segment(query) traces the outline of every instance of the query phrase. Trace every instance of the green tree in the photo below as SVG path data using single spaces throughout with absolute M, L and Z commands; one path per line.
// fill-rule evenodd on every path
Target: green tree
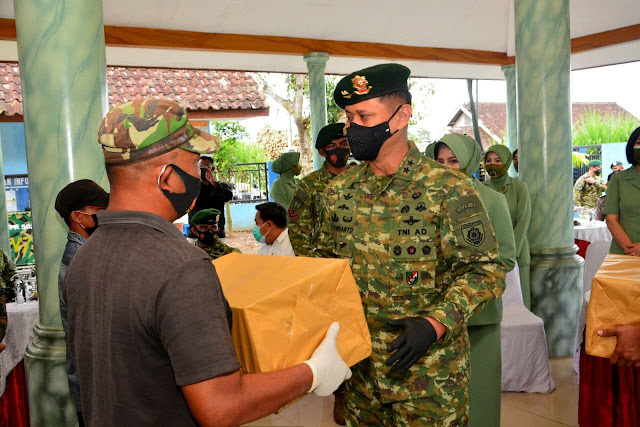
M 264 150 L 258 146 L 241 140 L 249 137 L 245 127 L 240 123 L 236 121 L 211 121 L 212 133 L 218 136 L 222 139 L 221 147 L 213 156 L 217 172 L 226 179 L 235 168 L 235 165 L 239 163 L 262 162 L 265 158 Z
M 588 111 L 581 120 L 574 125 L 572 132 L 572 139 L 573 145 L 597 145 L 607 143 L 626 142 L 634 129 L 640 126 L 640 121 L 634 117 L 629 115 L 615 114 L 608 114 L 602 115 L 595 111 Z

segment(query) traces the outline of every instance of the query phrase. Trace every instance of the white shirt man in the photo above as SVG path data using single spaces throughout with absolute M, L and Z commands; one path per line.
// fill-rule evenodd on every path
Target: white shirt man
M 295 256 L 288 234 L 287 223 L 287 217 L 285 208 L 278 204 L 273 202 L 268 202 L 256 206 L 254 236 L 258 241 L 263 243 L 263 245 L 256 254 L 263 255 Z

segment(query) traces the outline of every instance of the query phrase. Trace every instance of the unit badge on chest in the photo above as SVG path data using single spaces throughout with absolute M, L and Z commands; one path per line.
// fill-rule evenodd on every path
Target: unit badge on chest
M 405 275 L 406 279 L 406 283 L 409 285 L 413 285 L 417 282 L 419 275 L 418 276 L 418 271 L 412 271 L 410 272 L 406 272 Z

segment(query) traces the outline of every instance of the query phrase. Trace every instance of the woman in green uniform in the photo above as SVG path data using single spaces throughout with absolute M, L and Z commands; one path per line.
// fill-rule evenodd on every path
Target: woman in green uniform
M 300 152 L 287 152 L 280 155 L 272 164 L 271 169 L 281 175 L 273 182 L 271 189 L 271 194 L 272 200 L 287 209 L 290 204 L 299 181 L 295 176 L 299 174 L 301 170 L 299 164 L 300 156 Z
M 468 322 L 468 332 L 471 346 L 470 359 L 470 427 L 491 427 L 500 425 L 501 385 L 501 363 L 500 322 L 502 318 L 502 306 L 501 297 L 490 303 Z M 505 265 L 508 272 L 514 268 L 516 256 L 515 242 L 510 215 L 506 201 L 503 195 L 481 184 L 476 178 L 472 179 L 484 203 L 498 242 L 500 259 Z M 480 145 L 467 135 L 447 134 L 437 144 L 425 153 L 446 166 L 463 170 L 470 178 L 479 168 L 482 157 Z
M 623 171 L 614 174 L 608 184 L 607 195 L 603 212 L 606 217 L 606 223 L 613 237 L 610 253 L 615 254 L 624 254 L 634 256 L 640 256 L 640 126 L 631 134 L 626 147 L 626 155 L 631 167 Z
M 491 188 L 503 194 L 506 199 L 512 221 L 516 247 L 516 254 L 519 270 L 524 305 L 529 309 L 531 308 L 530 273 L 530 258 L 527 234 L 531 215 L 531 202 L 526 184 L 517 179 L 508 176 L 507 172 L 512 160 L 512 156 L 508 147 L 498 144 L 490 147 L 484 157 L 485 168 L 490 178 L 484 183 Z

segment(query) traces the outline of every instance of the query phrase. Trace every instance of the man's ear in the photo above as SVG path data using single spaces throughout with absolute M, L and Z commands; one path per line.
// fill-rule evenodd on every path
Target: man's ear
M 72 222 L 81 223 L 80 219 L 80 215 L 83 215 L 76 211 L 72 211 L 69 216 L 70 222 Z
M 171 185 L 171 180 L 169 179 L 173 172 L 173 168 L 169 165 L 163 165 L 165 166 L 160 166 L 155 169 L 156 174 L 157 178 L 157 184 L 160 189 L 168 191 L 172 193 L 176 192 L 174 188 Z
M 325 153 L 324 149 L 319 149 L 317 150 L 318 152 L 321 156 L 326 158 L 326 151 Z
M 410 121 L 412 114 L 412 106 L 409 104 L 404 104 L 400 109 L 397 114 L 398 118 L 398 129 L 401 129 L 407 127 Z

